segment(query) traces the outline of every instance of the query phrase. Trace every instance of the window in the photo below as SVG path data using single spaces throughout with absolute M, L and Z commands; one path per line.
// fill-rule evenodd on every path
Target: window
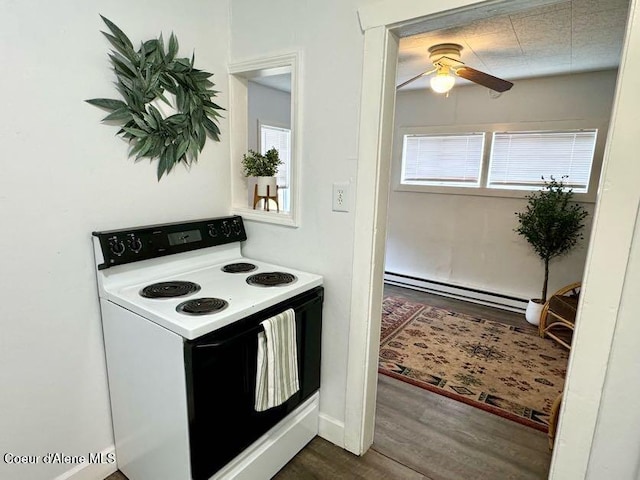
M 542 124 L 536 122 L 515 124 L 417 127 L 400 127 L 398 131 L 400 140 L 396 145 L 396 155 L 401 156 L 401 161 L 395 164 L 396 189 L 404 191 L 522 198 L 529 191 L 539 190 L 550 177 L 563 180 L 565 185 L 581 196 L 580 201 L 594 201 L 604 149 L 604 136 L 597 133 L 607 129 L 606 123 L 599 121 L 562 121 L 548 121 Z M 544 125 L 545 129 L 535 129 Z
M 404 135 L 402 159 L 402 183 L 412 185 L 431 185 L 473 187 L 479 186 L 484 145 L 484 133 L 464 133 L 466 134 L 410 135 Z
M 282 163 L 278 168 L 277 178 L 278 192 L 278 202 L 282 210 L 289 211 L 290 193 L 290 170 L 291 130 L 287 128 L 283 128 L 264 124 L 260 124 L 260 150 L 263 155 L 266 151 L 272 148 L 277 148 Z
M 535 190 L 543 186 L 542 175 L 548 180 L 552 176 L 559 179 L 566 175 L 565 184 L 578 193 L 585 193 L 588 189 L 595 149 L 597 130 L 581 130 L 573 131 L 495 132 L 493 136 L 487 187 L 491 188 Z

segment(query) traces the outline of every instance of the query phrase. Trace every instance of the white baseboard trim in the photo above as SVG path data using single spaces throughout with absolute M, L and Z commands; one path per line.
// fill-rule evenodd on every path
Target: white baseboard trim
M 484 305 L 502 309 L 518 313 L 524 313 L 527 306 L 528 300 L 523 299 L 507 295 L 436 281 L 390 272 L 385 272 L 384 277 L 384 281 L 389 284 L 448 297 Z
M 115 459 L 115 447 L 112 445 L 98 453 L 97 459 L 102 459 L 102 463 L 98 460 L 82 463 L 77 465 L 57 477 L 53 480 L 101 480 L 115 472 L 118 468 Z
M 339 447 L 344 449 L 344 423 L 323 413 L 319 413 L 319 430 L 318 435 Z

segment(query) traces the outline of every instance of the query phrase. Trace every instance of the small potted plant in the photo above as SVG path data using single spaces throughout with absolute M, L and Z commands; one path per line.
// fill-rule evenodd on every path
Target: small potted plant
M 250 149 L 247 154 L 244 154 L 242 160 L 243 174 L 251 180 L 249 181 L 250 189 L 249 196 L 253 196 L 252 186 L 257 182 L 258 187 L 257 194 L 263 197 L 267 196 L 274 197 L 277 190 L 276 175 L 278 170 L 278 166 L 284 163 L 280 160 L 278 150 L 272 147 L 264 155 Z M 267 194 L 267 185 L 269 189 Z M 255 180 L 251 179 L 255 176 Z
M 572 203 L 573 191 L 564 185 L 564 176 L 559 182 L 552 176 L 550 181 L 545 181 L 543 176 L 544 185 L 543 189 L 527 196 L 528 203 L 524 212 L 516 212 L 519 224 L 515 231 L 524 237 L 544 264 L 544 277 L 540 299 L 531 299 L 527 308 L 526 318 L 528 322 L 538 326 L 542 307 L 546 304 L 549 273 L 549 264 L 552 259 L 569 253 L 583 237 L 582 230 L 584 226 L 584 220 L 588 214 L 580 204 Z

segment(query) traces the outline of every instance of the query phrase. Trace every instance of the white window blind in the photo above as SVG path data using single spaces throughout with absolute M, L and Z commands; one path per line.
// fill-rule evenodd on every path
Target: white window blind
M 525 189 L 537 189 L 544 185 L 542 177 L 548 180 L 552 176 L 558 180 L 565 176 L 564 183 L 578 193 L 587 192 L 593 161 L 597 130 L 567 131 L 508 132 L 494 133 L 493 138 L 488 179 L 488 188 Z
M 460 134 L 425 135 L 405 135 L 403 144 L 402 167 L 402 184 L 460 186 L 477 187 L 479 184 L 484 143 L 484 133 L 466 133 Z
M 260 145 L 261 153 L 264 154 L 270 149 L 275 147 L 278 151 L 280 160 L 284 163 L 278 166 L 278 171 L 276 176 L 278 188 L 278 192 L 280 209 L 284 211 L 289 211 L 290 192 L 289 185 L 290 187 L 291 143 L 291 130 L 286 128 L 260 124 Z

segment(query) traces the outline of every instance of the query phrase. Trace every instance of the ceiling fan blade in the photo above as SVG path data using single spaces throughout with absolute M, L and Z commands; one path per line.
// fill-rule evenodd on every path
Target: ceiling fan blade
M 513 83 L 466 66 L 456 69 L 455 73 L 459 76 L 473 82 L 491 89 L 497 92 L 503 92 L 512 89 Z
M 396 91 L 397 90 L 406 85 L 424 76 L 432 73 L 438 70 L 435 67 L 434 69 L 425 71 L 421 73 L 402 83 L 396 87 Z

